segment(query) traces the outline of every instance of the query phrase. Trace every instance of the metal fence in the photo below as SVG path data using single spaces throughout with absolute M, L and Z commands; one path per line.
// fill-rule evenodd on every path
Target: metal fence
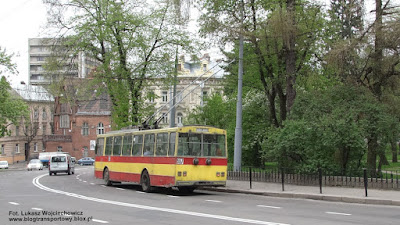
M 283 168 L 279 169 L 264 169 L 249 167 L 243 167 L 239 169 L 228 168 L 228 180 L 234 180 L 249 181 L 251 186 L 251 182 L 269 182 L 282 183 L 282 189 L 284 184 L 289 184 L 311 186 L 330 187 L 328 186 L 345 187 L 362 187 L 366 188 L 383 189 L 400 190 L 400 171 L 369 171 L 365 169 L 348 171 L 345 173 L 341 173 L 334 171 L 325 171 L 321 169 L 316 169 L 312 172 L 298 172 L 292 169 Z

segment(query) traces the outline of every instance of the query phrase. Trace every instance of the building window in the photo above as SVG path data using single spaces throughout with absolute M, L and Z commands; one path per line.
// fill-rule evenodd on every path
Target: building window
M 162 91 L 162 102 L 167 102 L 168 100 L 168 92 L 166 91 Z
M 155 93 L 152 91 L 151 90 L 148 94 L 148 99 L 150 103 L 154 103 Z
M 203 72 L 206 72 L 207 70 L 207 65 L 205 64 L 203 64 Z
M 1 154 L 4 155 L 5 153 L 5 146 L 3 143 L 1 146 Z
M 97 127 L 97 134 L 104 134 L 105 133 L 104 130 L 104 126 L 102 122 L 100 122 Z
M 69 115 L 61 115 L 60 118 L 60 128 L 69 128 Z
M 15 149 L 15 153 L 20 153 L 19 146 L 19 144 L 16 144 Z
M 44 136 L 45 134 L 46 136 L 47 131 L 46 133 L 47 128 L 47 124 L 45 123 L 42 124 L 42 128 L 43 132 L 42 130 Z
M 40 56 L 38 58 L 37 56 L 37 61 L 45 61 L 45 58 Z
M 19 136 L 19 126 L 16 126 L 15 130 L 16 128 L 15 132 L 15 135 L 18 136 Z
M 164 113 L 163 114 L 162 123 L 167 124 L 168 122 L 168 114 Z
M 89 126 L 87 122 L 84 122 L 82 126 L 82 135 L 84 136 L 88 136 L 89 134 Z
M 45 120 L 47 119 L 47 113 L 45 108 L 43 108 L 42 115 L 42 119 Z
M 177 113 L 177 123 L 180 124 L 184 124 L 182 123 L 183 121 L 183 117 L 182 113 L 178 112 L 180 113 Z
M 57 149 L 58 152 L 62 152 L 62 146 L 58 146 Z
M 178 92 L 176 95 L 176 103 L 178 103 L 182 101 L 183 97 L 182 96 L 182 92 Z
M 37 152 L 38 150 L 37 143 L 34 143 L 34 152 Z
M 37 108 L 35 108 L 34 111 L 34 119 L 38 119 L 39 117 L 39 113 Z

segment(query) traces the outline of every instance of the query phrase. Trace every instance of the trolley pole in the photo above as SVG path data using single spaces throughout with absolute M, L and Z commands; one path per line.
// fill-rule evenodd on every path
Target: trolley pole
M 243 69 L 243 36 L 242 32 L 243 28 L 244 12 L 244 5 L 243 0 L 241 2 L 241 25 L 239 41 L 239 58 L 238 81 L 238 87 L 236 115 L 235 141 L 234 146 L 234 171 L 240 171 L 241 166 L 242 150 L 242 91 Z

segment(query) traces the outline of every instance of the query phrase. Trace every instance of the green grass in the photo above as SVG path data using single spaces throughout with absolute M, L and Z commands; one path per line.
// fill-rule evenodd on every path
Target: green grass
M 400 155 L 398 155 L 398 160 L 399 162 L 393 163 L 392 160 L 392 153 L 387 151 L 386 155 L 388 162 L 389 160 L 389 165 L 384 165 L 382 166 L 382 170 L 389 171 L 397 171 L 399 174 L 400 172 Z

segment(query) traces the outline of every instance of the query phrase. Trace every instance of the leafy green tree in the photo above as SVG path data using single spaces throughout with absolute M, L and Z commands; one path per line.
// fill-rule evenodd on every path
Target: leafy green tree
M 12 124 L 18 124 L 19 120 L 23 117 L 28 117 L 28 108 L 26 104 L 20 99 L 13 97 L 10 93 L 11 87 L 4 76 L 3 76 L 5 72 L 13 73 L 17 73 L 16 66 L 12 61 L 12 55 L 7 54 L 6 50 L 0 47 L 0 77 L 1 75 L 0 84 L 0 138 L 10 134 L 10 131 L 6 128 Z
M 340 85 L 323 90 L 301 93 L 295 104 L 290 119 L 285 122 L 283 128 L 274 130 L 264 142 L 265 148 L 264 157 L 270 158 L 278 160 L 280 166 L 295 168 L 301 170 L 310 171 L 314 170 L 318 167 L 331 171 L 342 174 L 354 169 L 361 169 L 364 165 L 364 159 L 367 152 L 368 141 L 369 136 L 372 131 L 378 136 L 380 141 L 379 150 L 384 151 L 386 140 L 386 136 L 392 132 L 393 119 L 388 112 L 387 107 L 375 99 L 368 91 L 363 88 L 359 88 L 346 85 Z M 377 123 L 370 123 L 373 119 Z
M 244 76 L 255 76 L 265 95 L 268 100 L 270 122 L 278 128 L 286 118 L 288 113 L 291 109 L 296 97 L 296 90 L 298 86 L 296 82 L 298 77 L 308 75 L 309 71 L 313 71 L 312 63 L 312 57 L 318 49 L 325 22 L 320 6 L 307 1 L 282 1 L 251 0 L 243 1 L 245 18 L 243 26 L 246 49 L 252 49 L 246 57 L 252 60 L 251 64 L 245 63 Z M 236 43 L 241 22 L 240 18 L 241 6 L 240 1 L 203 0 L 201 6 L 206 12 L 200 19 L 203 34 L 213 34 L 224 46 L 227 42 Z M 238 58 L 235 55 L 227 54 L 228 57 Z M 228 70 L 234 75 L 234 70 Z M 248 69 L 253 64 L 254 68 Z M 236 51 L 238 46 L 234 45 Z
M 175 56 L 175 49 L 177 45 L 184 47 L 190 47 L 190 38 L 183 29 L 175 29 L 175 4 L 169 0 L 162 0 L 147 4 L 143 1 L 137 0 L 125 0 L 121 1 L 105 0 L 94 1 L 82 0 L 44 0 L 46 4 L 50 6 L 49 14 L 50 18 L 50 24 L 60 29 L 61 37 L 65 37 L 65 44 L 72 52 L 77 53 L 82 51 L 101 63 L 93 73 L 98 90 L 106 91 L 110 95 L 112 103 L 112 117 L 115 128 L 138 124 L 143 116 L 143 99 L 142 92 L 149 78 L 172 74 L 173 65 L 171 61 Z
M 389 105 L 393 102 L 397 102 L 397 96 L 392 94 L 398 92 L 399 74 L 400 76 L 400 58 L 399 49 L 400 43 L 399 39 L 394 37 L 399 33 L 400 28 L 398 22 L 399 14 L 395 11 L 396 6 L 390 4 L 390 0 L 384 2 L 381 0 L 376 0 L 374 13 L 376 19 L 357 35 L 355 35 L 344 42 L 338 43 L 330 52 L 327 58 L 328 64 L 332 69 L 330 71 L 337 72 L 337 74 L 344 82 L 358 86 L 362 86 L 367 88 L 379 102 Z M 384 152 L 380 150 L 380 141 L 379 132 L 372 128 L 368 137 L 368 146 L 367 167 L 372 171 L 376 171 L 376 161 L 379 156 L 379 166 L 387 162 Z M 372 127 L 379 127 L 376 120 L 371 118 L 370 123 L 375 125 Z M 396 138 L 392 138 L 391 142 L 396 141 Z M 391 115 L 398 118 L 398 114 Z M 392 105 L 389 107 L 398 107 Z M 393 134 L 389 136 L 396 137 Z

